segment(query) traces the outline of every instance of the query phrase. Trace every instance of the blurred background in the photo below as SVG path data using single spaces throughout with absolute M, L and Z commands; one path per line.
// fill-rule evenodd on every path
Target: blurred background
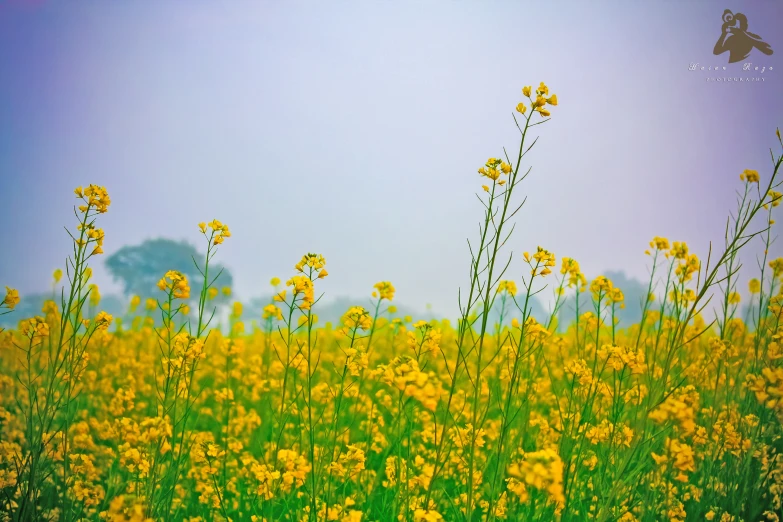
M 375 282 L 392 281 L 400 311 L 419 317 L 456 317 L 458 288 L 468 285 L 468 238 L 475 239 L 483 209 L 474 194 L 483 184 L 476 171 L 487 159 L 519 146 L 511 114 L 524 86 L 545 81 L 559 101 L 548 123 L 535 127 L 541 138 L 522 166 L 533 170 L 519 191 L 528 197 L 509 245 L 516 255 L 505 278 L 518 281 L 529 274 L 520 257 L 540 245 L 558 255 L 577 259 L 588 279 L 605 274 L 626 292 L 628 314 L 638 314 L 638 300 L 645 295 L 650 259 L 643 254 L 654 235 L 684 242 L 705 258 L 710 244 L 721 246 L 726 219 L 735 208 L 742 170 L 757 169 L 764 183 L 771 174 L 770 148 L 778 146 L 774 129 L 783 124 L 781 2 L 553 2 L 220 2 L 69 2 L 0 0 L 0 190 L 3 212 L 0 284 L 18 288 L 32 315 L 51 292 L 51 271 L 63 267 L 72 247 L 63 226 L 75 227 L 73 187 L 92 183 L 107 187 L 113 205 L 99 221 L 106 234 L 105 255 L 93 265 L 105 308 L 125 309 L 130 293 L 141 293 L 162 275 L 162 267 L 206 249 L 196 223 L 217 218 L 230 226 L 232 234 L 215 259 L 226 269 L 223 281 L 254 317 L 273 291 L 268 281 L 275 275 L 285 281 L 306 251 L 324 254 L 330 276 L 317 285 L 325 293 L 323 314 L 338 314 L 351 304 L 366 305 Z M 745 61 L 728 65 L 728 54 L 713 56 L 725 7 L 746 14 L 750 28 L 776 51 L 770 57 L 754 50 Z M 764 249 L 759 239 L 745 251 L 741 291 L 756 273 L 756 255 Z M 154 251 L 159 263 L 133 264 L 129 258 Z M 545 311 L 552 292 L 546 289 L 536 307 Z M 774 244 L 770 257 L 783 255 L 781 244 Z

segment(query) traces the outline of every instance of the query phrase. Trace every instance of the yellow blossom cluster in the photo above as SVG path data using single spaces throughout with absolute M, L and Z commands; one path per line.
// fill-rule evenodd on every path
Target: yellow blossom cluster
M 511 464 L 508 469 L 509 479 L 507 479 L 509 490 L 522 500 L 526 499 L 528 494 L 527 489 L 531 487 L 546 492 L 549 500 L 557 506 L 557 511 L 561 510 L 565 501 L 563 482 L 564 465 L 562 460 L 554 449 L 547 448 L 539 451 L 525 453 L 520 460 Z
M 106 213 L 111 203 L 111 200 L 105 188 L 105 187 L 90 184 L 87 188 L 77 187 L 74 191 L 75 195 L 87 204 L 79 206 L 79 210 L 83 213 L 87 213 L 90 209 L 94 209 L 99 213 Z
M 181 299 L 188 299 L 190 296 L 190 288 L 186 277 L 182 272 L 172 270 L 167 272 L 159 281 L 157 284 L 158 288 L 162 291 L 171 293 L 174 298 Z
M 515 296 L 517 293 L 517 287 L 515 281 L 505 280 L 501 280 L 498 284 L 497 288 L 496 293 L 500 294 L 506 292 L 510 296 Z
M 198 224 L 199 231 L 207 237 L 209 227 L 210 231 L 208 237 L 213 245 L 218 245 L 223 243 L 225 238 L 231 237 L 229 227 L 218 220 L 216 219 L 208 223 L 202 222 Z
M 387 365 L 380 365 L 373 372 L 381 381 L 388 385 L 396 388 L 406 395 L 420 402 L 425 409 L 434 411 L 443 392 L 439 382 L 435 379 L 433 374 L 422 371 L 417 361 L 409 356 L 401 356 L 396 358 Z
M 536 275 L 545 276 L 551 274 L 551 267 L 556 266 L 555 255 L 542 247 L 538 245 L 536 252 L 531 256 L 528 252 L 524 252 L 523 255 L 525 262 L 532 266 L 531 274 L 534 278 Z
M 757 183 L 758 185 L 760 179 L 758 171 L 754 170 L 746 169 L 740 174 L 740 179 L 749 183 Z
M 567 287 L 576 287 L 582 290 L 586 287 L 587 282 L 586 278 L 580 269 L 579 263 L 574 259 L 567 257 L 563 257 L 561 263 L 561 267 L 560 274 L 568 276 L 567 283 Z
M 390 301 L 394 299 L 395 289 L 391 282 L 385 281 L 375 283 L 374 288 L 377 292 L 373 292 L 372 296 L 380 298 L 382 300 L 386 300 Z

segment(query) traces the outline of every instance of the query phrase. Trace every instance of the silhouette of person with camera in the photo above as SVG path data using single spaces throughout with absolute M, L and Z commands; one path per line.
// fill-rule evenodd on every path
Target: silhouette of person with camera
M 729 63 L 733 63 L 744 60 L 750 53 L 755 48 L 767 55 L 773 54 L 773 51 L 769 44 L 763 41 L 760 36 L 747 31 L 748 27 L 747 17 L 741 13 L 733 13 L 728 9 L 724 11 L 723 17 L 722 34 L 716 43 L 713 51 L 715 55 L 719 55 L 729 50 Z

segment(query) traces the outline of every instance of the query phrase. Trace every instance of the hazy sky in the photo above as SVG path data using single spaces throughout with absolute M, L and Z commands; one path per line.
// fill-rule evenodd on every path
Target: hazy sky
M 475 169 L 519 142 L 510 112 L 522 98 L 520 88 L 546 81 L 559 100 L 551 121 L 539 127 L 541 138 L 525 165 L 534 169 L 519 191 L 528 197 L 510 244 L 517 253 L 540 246 L 579 261 L 588 277 L 619 268 L 640 279 L 647 275 L 645 248 L 655 234 L 686 241 L 703 256 L 710 240 L 721 242 L 726 216 L 733 209 L 742 169 L 756 169 L 768 180 L 775 127 L 783 124 L 782 2 L 577 1 L 571 2 L 366 1 L 346 2 L 0 1 L 0 192 L 5 223 L 0 254 L 0 284 L 18 287 L 22 294 L 46 290 L 53 268 L 62 267 L 71 245 L 62 225 L 74 225 L 72 188 L 91 183 L 107 186 L 114 203 L 100 222 L 106 232 L 105 252 L 158 236 L 199 241 L 196 223 L 217 218 L 230 225 L 232 233 L 217 256 L 234 272 L 237 295 L 246 298 L 267 292 L 270 277 L 288 278 L 301 255 L 309 251 L 325 255 L 330 276 L 319 285 L 329 295 L 367 296 L 377 280 L 392 280 L 399 301 L 423 310 L 426 302 L 445 315 L 456 310 L 457 287 L 466 283 L 469 259 L 466 237 L 475 238 L 482 209 L 474 195 L 482 183 Z M 773 70 L 741 74 L 742 65 L 712 54 L 726 8 L 746 13 L 750 28 L 774 48 L 772 56 L 753 51 L 747 61 Z M 764 82 L 707 82 L 714 76 L 764 78 Z M 95 275 L 105 294 L 119 288 L 98 268 Z M 688 71 L 691 64 L 727 66 L 727 72 Z M 516 280 L 525 272 L 518 257 L 508 277 Z

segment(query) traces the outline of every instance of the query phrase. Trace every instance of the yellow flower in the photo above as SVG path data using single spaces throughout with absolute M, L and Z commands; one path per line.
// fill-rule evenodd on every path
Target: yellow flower
M 215 246 L 223 243 L 225 238 L 231 237 L 231 234 L 228 226 L 216 219 L 212 219 L 214 220 L 208 223 L 199 223 L 199 230 L 206 235 L 206 228 L 209 227 L 212 231 L 212 242 Z
M 5 304 L 9 310 L 13 310 L 20 301 L 20 299 L 18 291 L 7 286 L 6 287 L 6 294 L 2 304 Z
M 524 88 L 523 86 L 522 92 L 524 96 L 529 97 L 531 96 L 531 92 L 532 88 L 531 86 L 525 86 Z
M 505 291 L 512 296 L 516 295 L 517 291 L 517 287 L 514 281 L 506 280 L 501 280 L 498 285 L 497 293 L 501 293 Z
M 759 280 L 755 278 L 754 278 L 749 281 L 749 290 L 751 294 L 756 294 L 760 292 L 760 289 L 761 285 Z
M 105 187 L 90 184 L 86 189 L 82 189 L 82 187 L 77 187 L 74 191 L 77 197 L 87 202 L 87 205 L 79 206 L 79 211 L 87 213 L 90 209 L 94 209 L 99 213 L 106 213 L 111 203 L 111 200 L 105 188 Z
M 661 237 L 655 236 L 650 243 L 651 248 L 664 251 L 669 250 L 670 246 L 668 239 Z
M 299 272 L 304 273 L 304 268 L 308 267 L 312 270 L 318 271 L 324 268 L 326 263 L 325 258 L 321 254 L 311 253 L 306 253 L 302 258 L 295 266 L 295 270 Z
M 282 320 L 283 318 L 282 311 L 278 307 L 273 304 L 268 304 L 270 305 L 265 306 L 263 310 L 262 318 L 265 319 L 273 318 L 277 320 Z
M 169 291 L 174 298 L 183 299 L 189 298 L 190 294 L 190 288 L 186 276 L 178 271 L 168 271 L 161 280 L 157 284 L 158 288 L 163 291 Z
M 100 303 L 101 297 L 98 286 L 92 283 L 89 287 L 89 301 L 91 306 L 95 307 Z
M 293 288 L 294 300 L 298 296 L 303 297 L 298 307 L 303 310 L 308 310 L 314 302 L 314 290 L 313 281 L 308 276 L 302 275 L 298 275 L 293 277 L 286 282 L 286 286 L 289 286 Z
M 688 245 L 684 242 L 674 242 L 669 255 L 673 255 L 677 259 L 686 259 L 688 255 Z
M 107 329 L 111 324 L 113 320 L 113 316 L 103 311 L 100 311 L 95 318 L 95 323 L 99 329 Z
M 548 103 L 553 106 L 557 106 L 558 104 L 557 95 L 553 94 L 550 98 L 547 99 L 547 103 Z
M 373 288 L 377 290 L 381 300 L 385 299 L 390 301 L 394 299 L 393 298 L 395 293 L 395 288 L 390 282 L 386 281 L 382 281 L 375 284 Z
M 347 328 L 367 330 L 372 326 L 372 319 L 369 312 L 362 307 L 358 306 L 354 306 L 349 309 L 342 318 L 343 323 Z
M 277 277 L 273 277 L 270 282 L 271 285 L 274 286 L 278 286 L 280 283 L 280 279 Z
M 527 108 L 525 104 L 523 103 L 519 103 L 516 107 L 516 111 L 520 113 L 521 114 L 525 114 Z
M 749 183 L 759 183 L 759 176 L 758 171 L 746 169 L 740 174 L 740 179 Z
M 141 301 L 140 297 L 137 295 L 133 295 L 131 298 L 129 307 L 131 312 L 135 311 L 136 309 L 139 305 Z
M 444 520 L 443 516 L 435 510 L 428 510 L 420 508 L 416 508 L 413 513 L 413 518 L 414 522 L 438 522 Z
M 53 273 L 53 276 L 55 284 L 58 283 L 61 279 L 63 274 L 61 269 L 57 268 Z

